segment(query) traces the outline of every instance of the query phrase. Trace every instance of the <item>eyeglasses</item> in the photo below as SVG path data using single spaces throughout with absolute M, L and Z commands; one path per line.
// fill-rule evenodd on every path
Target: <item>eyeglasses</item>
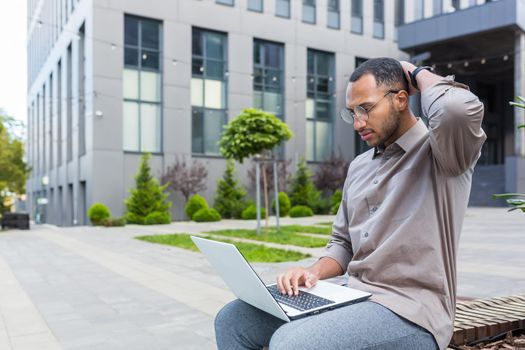
M 383 97 L 367 109 L 361 106 L 357 106 L 353 109 L 343 108 L 340 112 L 340 117 L 346 122 L 353 125 L 355 119 L 362 121 L 367 121 L 369 118 L 369 112 L 387 96 L 392 93 L 397 93 L 402 90 L 390 90 L 385 93 Z

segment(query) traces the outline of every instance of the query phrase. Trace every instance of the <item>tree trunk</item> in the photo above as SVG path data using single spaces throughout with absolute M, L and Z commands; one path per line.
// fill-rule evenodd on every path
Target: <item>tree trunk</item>
M 265 212 L 266 210 L 265 217 L 265 228 L 268 228 L 269 224 L 269 219 L 268 221 L 269 216 L 268 199 L 267 181 L 266 170 L 266 165 L 263 161 L 262 165 L 263 181 L 263 185 L 265 205 Z

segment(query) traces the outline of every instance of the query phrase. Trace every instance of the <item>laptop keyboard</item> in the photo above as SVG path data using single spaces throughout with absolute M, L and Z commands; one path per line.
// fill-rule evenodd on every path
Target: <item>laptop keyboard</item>
M 310 293 L 302 291 L 299 291 L 299 294 L 290 296 L 287 294 L 283 294 L 278 290 L 277 285 L 272 285 L 267 288 L 274 298 L 279 302 L 286 305 L 297 309 L 303 311 L 312 309 L 326 305 L 334 303 L 334 301 L 326 299 Z

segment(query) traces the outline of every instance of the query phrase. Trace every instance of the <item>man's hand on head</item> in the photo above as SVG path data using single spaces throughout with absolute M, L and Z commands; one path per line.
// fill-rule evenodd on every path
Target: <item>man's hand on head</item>
M 300 267 L 289 269 L 286 273 L 278 275 L 277 281 L 277 285 L 279 290 L 282 294 L 287 294 L 291 296 L 299 294 L 299 286 L 305 286 L 308 288 L 314 287 L 319 279 L 319 277 L 308 269 Z
M 413 72 L 417 67 L 413 64 L 409 62 L 405 61 L 400 61 L 400 63 L 403 68 L 404 73 L 409 85 L 409 95 L 413 95 L 419 92 L 411 83 L 410 72 Z

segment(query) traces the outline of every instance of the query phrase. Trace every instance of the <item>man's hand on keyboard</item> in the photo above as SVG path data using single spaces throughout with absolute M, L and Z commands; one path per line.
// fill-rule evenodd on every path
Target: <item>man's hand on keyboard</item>
M 277 282 L 278 290 L 283 294 L 287 294 L 291 296 L 299 294 L 299 286 L 305 286 L 308 288 L 314 287 L 318 280 L 318 276 L 309 270 L 301 267 L 289 269 L 285 274 L 280 274 L 277 278 Z

